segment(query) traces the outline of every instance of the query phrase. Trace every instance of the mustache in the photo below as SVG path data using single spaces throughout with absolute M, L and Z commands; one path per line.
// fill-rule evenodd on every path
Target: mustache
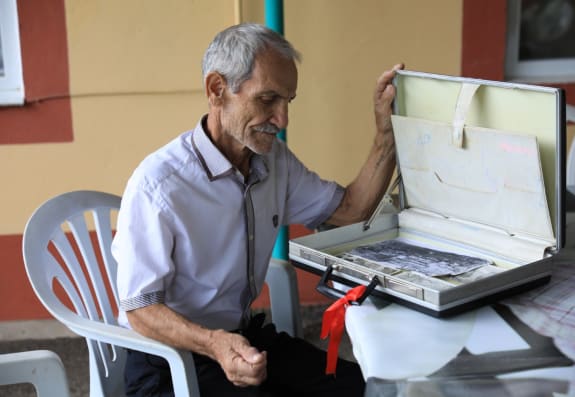
M 270 123 L 266 123 L 253 127 L 254 131 L 273 134 L 277 134 L 282 130 L 276 126 Z

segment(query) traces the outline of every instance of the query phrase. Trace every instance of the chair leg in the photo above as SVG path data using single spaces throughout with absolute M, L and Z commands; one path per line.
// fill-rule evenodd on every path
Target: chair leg
M 24 352 L 3 354 L 0 355 L 0 384 L 5 385 L 24 383 L 32 383 L 36 390 L 38 397 L 52 397 L 56 396 L 69 397 L 69 390 L 67 378 L 64 366 L 59 356 L 53 352 L 45 350 L 36 350 Z
M 301 320 L 299 298 L 296 273 L 294 268 L 286 260 L 271 259 L 269 268 L 266 277 L 266 282 L 269 286 L 272 317 L 274 323 L 279 331 L 284 331 L 292 336 L 303 337 L 303 330 Z

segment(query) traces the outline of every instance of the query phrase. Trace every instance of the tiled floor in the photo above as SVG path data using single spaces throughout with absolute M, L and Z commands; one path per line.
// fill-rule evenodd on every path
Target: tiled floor
M 41 349 L 52 350 L 60 356 L 66 368 L 72 397 L 89 397 L 89 375 L 87 346 L 82 338 L 71 337 L 69 332 L 64 331 L 56 324 L 50 324 L 51 328 L 41 327 L 31 328 L 35 323 L 31 323 L 24 327 L 17 328 L 0 324 L 0 354 L 5 353 Z M 304 338 L 325 349 L 326 341 L 320 339 L 320 335 L 322 314 L 325 307 L 309 306 L 302 308 L 302 319 L 304 330 Z M 27 384 L 8 386 L 0 386 L 0 397 L 37 397 L 33 385 Z M 340 356 L 349 359 L 353 359 L 349 340 L 344 336 L 340 348 Z M 54 339 L 52 335 L 60 335 Z

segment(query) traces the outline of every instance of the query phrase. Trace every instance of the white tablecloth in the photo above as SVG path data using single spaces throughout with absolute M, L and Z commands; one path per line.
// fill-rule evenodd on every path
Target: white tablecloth
M 372 377 L 391 380 L 420 378 L 434 373 L 458 355 L 464 348 L 472 354 L 478 354 L 530 348 L 529 344 L 490 307 L 485 307 L 446 319 L 435 318 L 396 304 L 378 306 L 378 301 L 366 300 L 363 305 L 348 307 L 346 314 L 346 328 L 353 345 L 353 352 L 359 363 L 366 379 Z M 523 322 L 539 334 L 551 337 L 559 350 L 566 356 L 575 360 L 575 259 L 575 254 L 565 253 L 557 257 L 554 264 L 552 279 L 547 285 L 512 298 L 502 301 Z M 544 379 L 560 379 L 570 382 L 570 395 L 575 396 L 575 366 L 568 367 L 545 368 L 506 374 L 500 377 L 540 377 Z

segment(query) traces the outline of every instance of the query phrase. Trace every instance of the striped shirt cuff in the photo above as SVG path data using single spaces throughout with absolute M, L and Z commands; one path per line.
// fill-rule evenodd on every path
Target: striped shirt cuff
M 158 303 L 164 303 L 165 291 L 156 291 L 134 297 L 126 299 L 120 301 L 120 309 L 126 312 Z

